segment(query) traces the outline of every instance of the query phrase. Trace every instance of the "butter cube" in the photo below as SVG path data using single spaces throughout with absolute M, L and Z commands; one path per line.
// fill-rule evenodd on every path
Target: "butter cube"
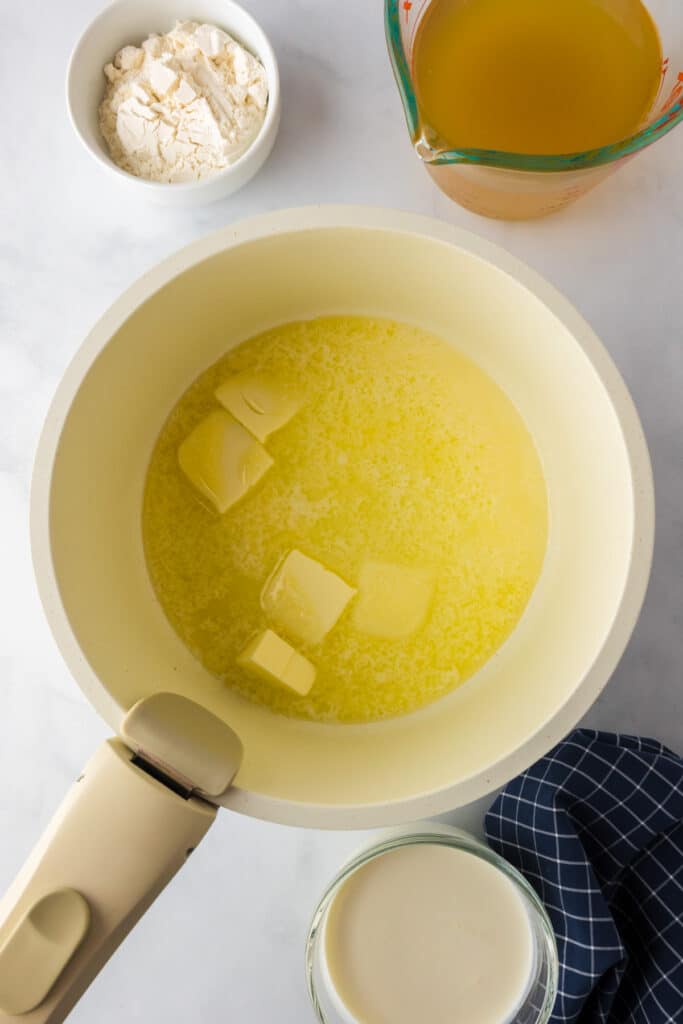
M 215 392 L 216 399 L 260 441 L 264 442 L 268 436 L 289 422 L 303 404 L 300 397 L 286 390 L 275 381 L 257 373 L 247 371 L 228 378 Z
M 311 644 L 319 643 L 336 623 L 356 591 L 337 575 L 315 560 L 294 549 L 284 559 L 276 568 L 264 586 L 261 596 L 262 607 L 269 619 L 293 639 Z
M 250 642 L 238 658 L 238 663 L 247 671 L 256 677 L 272 683 L 279 684 L 294 691 L 302 696 L 308 694 L 315 680 L 316 670 L 313 664 L 270 629 L 266 629 Z
M 261 479 L 274 462 L 267 452 L 245 429 L 223 410 L 217 410 L 207 415 L 179 447 L 178 458 L 181 468 L 200 493 L 210 500 L 221 514 L 225 512 L 249 491 Z
M 373 636 L 390 639 L 401 639 L 416 633 L 425 622 L 433 597 L 435 581 L 434 574 L 426 569 L 405 567 L 397 564 L 369 561 L 362 566 L 359 577 L 359 595 L 353 610 L 353 624 L 358 630 Z

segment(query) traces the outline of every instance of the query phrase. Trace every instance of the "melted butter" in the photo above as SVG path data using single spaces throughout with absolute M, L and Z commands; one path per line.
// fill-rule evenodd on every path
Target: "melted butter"
M 515 408 L 491 378 L 449 344 L 417 328 L 385 320 L 339 316 L 283 325 L 245 342 L 204 373 L 179 400 L 160 434 L 148 470 L 142 525 L 149 574 L 162 607 L 178 635 L 207 669 L 250 700 L 287 715 L 322 721 L 365 722 L 407 713 L 440 697 L 477 671 L 503 643 L 521 616 L 540 574 L 547 540 L 547 501 L 541 466 L 531 438 Z M 354 622 L 354 598 L 320 643 L 295 645 L 316 667 L 316 683 L 305 697 L 248 674 L 236 659 L 269 622 L 261 604 L 262 586 L 293 548 L 318 561 L 356 589 L 367 562 L 393 564 L 429 574 L 429 607 L 414 634 L 391 639 L 363 632 Z M 266 446 L 275 463 L 252 490 L 222 516 L 208 506 L 178 467 L 178 448 L 199 422 L 218 406 L 213 392 L 231 375 L 244 371 L 261 372 L 304 401 L 291 420 L 267 439 Z

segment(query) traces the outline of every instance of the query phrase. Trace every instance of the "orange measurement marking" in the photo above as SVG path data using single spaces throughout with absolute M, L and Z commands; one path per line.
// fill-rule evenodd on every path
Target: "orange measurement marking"
M 662 114 L 668 111 L 683 97 L 683 71 L 677 73 L 677 80 L 672 89 L 669 95 L 663 104 L 661 110 Z

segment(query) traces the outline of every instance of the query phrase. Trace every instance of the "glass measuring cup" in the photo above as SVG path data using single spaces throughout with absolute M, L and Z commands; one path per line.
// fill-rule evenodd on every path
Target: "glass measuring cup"
M 643 125 L 631 136 L 613 144 L 582 152 L 559 155 L 527 155 L 510 152 L 449 147 L 438 144 L 418 105 L 412 76 L 414 43 L 421 19 L 434 0 L 385 0 L 385 24 L 388 47 L 410 134 L 415 150 L 439 188 L 460 205 L 482 215 L 502 219 L 526 219 L 544 216 L 562 208 L 592 189 L 630 158 L 665 135 L 683 120 L 683 38 L 680 0 L 647 0 L 646 5 L 660 32 L 664 54 L 658 95 Z

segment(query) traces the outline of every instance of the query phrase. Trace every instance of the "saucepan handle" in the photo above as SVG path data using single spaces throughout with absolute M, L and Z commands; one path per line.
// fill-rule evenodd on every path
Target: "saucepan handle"
M 72 789 L 0 905 L 0 1024 L 60 1024 L 117 947 L 202 839 L 216 816 L 216 806 L 195 797 L 187 798 L 142 768 L 131 750 L 119 740 L 109 740 L 97 751 Z

